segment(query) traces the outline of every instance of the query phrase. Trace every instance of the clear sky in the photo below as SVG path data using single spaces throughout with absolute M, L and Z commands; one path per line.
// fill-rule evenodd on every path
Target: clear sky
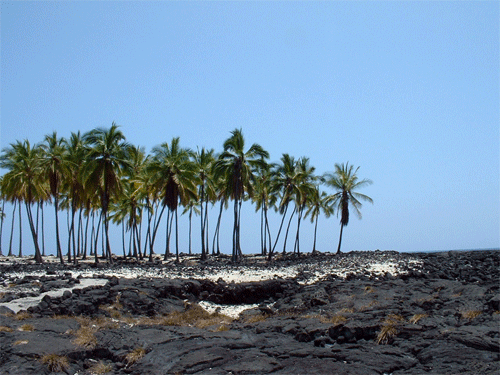
M 222 144 L 233 129 L 242 127 L 248 147 L 256 141 L 269 151 L 272 161 L 278 161 L 283 153 L 309 157 L 318 174 L 334 170 L 334 163 L 348 162 L 360 167 L 359 176 L 375 182 L 361 191 L 373 198 L 374 204 L 363 204 L 361 221 L 353 215 L 343 237 L 343 250 L 380 250 L 417 251 L 500 247 L 499 129 L 500 112 L 499 1 L 274 2 L 118 1 L 49 2 L 1 1 L 1 148 L 24 138 L 35 144 L 53 131 L 66 138 L 73 132 L 118 124 L 131 144 L 144 146 L 149 153 L 152 148 L 179 135 L 182 147 L 222 149 Z M 242 245 L 244 252 L 259 252 L 259 216 L 246 201 L 242 221 Z M 335 252 L 340 228 L 338 217 L 320 220 L 317 249 Z M 303 225 L 301 250 L 311 250 L 313 226 L 308 222 Z M 231 215 L 223 220 L 226 252 L 230 252 Z M 273 236 L 277 232 L 279 216 L 271 214 Z M 26 222 L 25 253 L 32 249 Z M 48 231 L 47 245 L 54 247 L 53 231 Z M 4 251 L 10 225 L 8 220 L 4 228 Z M 183 237 L 187 232 L 187 216 L 181 222 Z M 193 226 L 195 242 L 199 236 L 199 225 Z M 217 212 L 213 210 L 210 221 L 215 224 Z M 186 251 L 187 239 L 181 242 L 181 251 Z M 120 252 L 118 241 L 112 250 Z

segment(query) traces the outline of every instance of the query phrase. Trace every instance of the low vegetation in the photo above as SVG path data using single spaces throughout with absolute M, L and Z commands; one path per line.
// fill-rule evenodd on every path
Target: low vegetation
M 45 355 L 40 359 L 43 364 L 47 366 L 48 370 L 51 372 L 66 372 L 69 366 L 69 362 L 67 357 L 63 356 L 60 356 L 56 354 L 49 354 Z
M 128 366 L 130 366 L 142 359 L 145 355 L 146 354 L 146 350 L 142 347 L 137 347 L 131 352 L 126 355 L 125 358 L 126 361 Z

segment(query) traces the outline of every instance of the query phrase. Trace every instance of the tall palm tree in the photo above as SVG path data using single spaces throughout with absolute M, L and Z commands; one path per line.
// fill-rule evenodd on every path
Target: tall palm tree
M 337 253 L 340 253 L 343 229 L 349 222 L 349 206 L 353 207 L 359 219 L 361 219 L 361 214 L 360 210 L 362 206 L 360 200 L 366 201 L 373 203 L 372 199 L 366 195 L 356 192 L 356 189 L 372 184 L 372 181 L 368 179 L 359 180 L 357 174 L 359 167 L 354 170 L 354 167 L 348 163 L 344 164 L 336 164 L 335 165 L 335 173 L 326 173 L 323 178 L 325 184 L 338 192 L 332 195 L 327 200 L 328 204 L 330 201 L 341 216 L 340 222 L 341 226 L 340 235 Z
M 121 177 L 124 170 L 131 168 L 127 156 L 131 146 L 125 142 L 125 137 L 114 122 L 109 129 L 97 128 L 84 135 L 83 139 L 90 147 L 87 155 L 85 167 L 85 183 L 99 194 L 104 225 L 106 254 L 110 263 L 112 263 L 112 254 L 109 239 L 109 227 L 108 212 L 110 204 L 113 198 L 118 195 L 122 188 Z
M 296 238 L 294 249 L 299 255 L 300 253 L 300 226 L 304 211 L 313 194 L 315 193 L 315 186 L 316 176 L 314 175 L 315 167 L 309 165 L 309 158 L 305 157 L 301 157 L 297 162 L 296 169 L 295 178 L 297 182 L 297 187 L 295 190 L 295 200 L 298 216 Z
M 76 263 L 76 250 L 75 237 L 74 218 L 78 207 L 82 211 L 84 207 L 85 194 L 89 194 L 89 191 L 85 192 L 83 178 L 83 169 L 87 154 L 89 150 L 86 146 L 80 132 L 75 133 L 73 132 L 68 140 L 64 139 L 63 141 L 65 148 L 65 167 L 66 171 L 63 186 L 71 208 L 71 219 L 68 240 L 68 261 L 71 262 L 71 247 L 73 247 L 74 260 Z M 87 251 L 84 248 L 84 257 Z
M 43 172 L 48 180 L 50 189 L 50 195 L 54 198 L 55 217 L 56 251 L 61 263 L 64 263 L 64 260 L 61 248 L 58 214 L 59 210 L 59 200 L 61 187 L 63 179 L 69 172 L 65 157 L 64 139 L 58 137 L 55 131 L 51 134 L 45 136 L 45 142 L 47 143 L 41 145 L 43 152 L 40 162 L 41 171 Z
M 198 180 L 198 193 L 200 206 L 201 228 L 201 259 L 205 260 L 209 252 L 208 237 L 207 239 L 208 229 L 208 205 L 210 198 L 214 196 L 214 190 L 212 172 L 213 166 L 215 162 L 215 153 L 213 149 L 207 150 L 204 147 L 193 155 L 194 166 Z M 193 214 L 191 210 L 190 215 Z
M 20 201 L 24 201 L 26 207 L 28 219 L 33 239 L 35 250 L 35 260 L 38 264 L 43 262 L 38 242 L 38 235 L 33 218 L 32 205 L 37 202 L 44 189 L 40 171 L 40 147 L 31 147 L 29 140 L 22 142 L 18 141 L 10 146 L 10 148 L 4 149 L 0 162 L 0 167 L 7 169 L 8 171 L 4 176 L 4 185 L 9 196 Z
M 246 192 L 249 198 L 253 196 L 253 183 L 255 171 L 266 163 L 265 159 L 269 158 L 269 153 L 262 148 L 259 144 L 253 144 L 246 152 L 243 134 L 241 129 L 236 129 L 231 132 L 231 136 L 223 144 L 224 150 L 215 164 L 215 174 L 219 176 L 223 176 L 223 180 L 226 181 L 228 193 L 231 199 L 234 200 L 234 216 L 233 235 L 232 260 L 237 261 L 242 254 L 240 240 L 240 234 L 241 204 Z
M 175 217 L 176 227 L 176 260 L 179 261 L 178 224 L 178 213 L 177 211 L 179 203 L 184 206 L 188 205 L 189 200 L 196 197 L 196 178 L 194 165 L 190 159 L 192 152 L 188 149 L 180 147 L 179 138 L 175 137 L 170 144 L 166 143 L 153 148 L 153 157 L 149 169 L 152 174 L 153 185 L 161 191 L 162 202 L 163 206 L 167 206 L 171 215 Z M 167 220 L 167 245 L 164 257 L 167 258 L 169 254 L 169 250 L 168 246 L 170 237 L 169 224 Z

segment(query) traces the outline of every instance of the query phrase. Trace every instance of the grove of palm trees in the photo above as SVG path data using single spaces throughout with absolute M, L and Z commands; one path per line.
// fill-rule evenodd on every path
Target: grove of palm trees
M 130 144 L 118 126 L 114 122 L 110 128 L 98 128 L 85 133 L 72 133 L 69 139 L 60 138 L 55 131 L 36 145 L 27 140 L 15 142 L 1 152 L 0 166 L 6 172 L 1 176 L 0 255 L 22 256 L 22 236 L 13 239 L 14 227 L 21 233 L 27 226 L 31 234 L 35 262 L 42 263 L 46 254 L 44 239 L 48 236 L 55 236 L 56 248 L 48 250 L 56 254 L 61 263 L 92 257 L 97 263 L 101 258 L 112 264 L 115 253 L 123 252 L 123 257 L 153 261 L 153 254 L 163 254 L 165 260 L 174 254 L 179 262 L 180 241 L 188 244 L 189 253 L 199 253 L 202 259 L 222 253 L 219 245 L 222 213 L 230 207 L 233 211 L 231 260 L 237 261 L 242 257 L 241 226 L 245 225 L 241 212 L 242 205 L 255 205 L 256 215 L 260 215 L 260 243 L 260 253 L 270 259 L 277 253 L 291 251 L 297 255 L 305 248 L 316 252 L 316 234 L 318 218 L 336 215 L 340 218 L 340 235 L 337 252 L 341 251 L 342 231 L 349 221 L 350 207 L 361 218 L 361 201 L 373 202 L 371 198 L 356 190 L 372 183 L 367 179 L 358 179 L 358 168 L 348 164 L 334 164 L 334 172 L 318 175 L 307 157 L 296 158 L 284 153 L 278 162 L 269 162 L 269 153 L 258 144 L 246 145 L 242 129 L 234 129 L 223 143 L 220 153 L 212 149 L 183 147 L 179 138 L 162 143 L 147 154 L 143 148 Z M 300 231 L 301 222 L 307 218 L 315 225 L 313 244 L 301 245 Z M 189 238 L 179 238 L 179 216 L 183 214 L 189 215 Z M 109 233 L 111 225 L 117 225 L 122 230 L 122 243 L 112 243 Z M 43 217 L 48 205 L 55 215 L 55 228 L 46 228 Z M 280 224 L 275 233 L 271 231 L 268 218 L 272 214 L 280 216 Z M 201 236 L 200 249 L 192 248 L 191 235 Z M 155 246 L 159 233 L 165 233 L 165 248 Z M 12 204 L 11 216 L 5 214 L 5 202 Z M 209 218 L 209 207 L 216 207 L 217 217 Z M 8 248 L 2 248 L 2 235 L 8 237 Z M 277 249 L 278 240 L 283 242 L 283 248 Z M 61 232 L 67 240 L 62 243 Z M 27 216 L 28 226 L 22 220 Z

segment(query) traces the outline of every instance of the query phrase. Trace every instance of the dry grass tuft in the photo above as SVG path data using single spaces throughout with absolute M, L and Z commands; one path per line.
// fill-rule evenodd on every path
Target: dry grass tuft
M 187 304 L 186 309 L 182 312 L 174 312 L 160 319 L 160 324 L 171 326 L 194 326 L 198 328 L 206 328 L 210 326 L 231 323 L 233 319 L 225 315 L 218 313 L 209 313 L 197 304 Z
M 347 321 L 346 317 L 340 314 L 336 314 L 332 316 L 318 315 L 306 315 L 305 318 L 316 319 L 318 319 L 321 323 L 332 324 L 336 325 L 341 324 Z
M 95 337 L 95 333 L 97 330 L 97 328 L 92 326 L 82 326 L 78 331 L 74 333 L 75 339 L 72 341 L 76 346 L 85 348 L 86 349 L 94 349 L 97 345 L 97 338 Z
M 111 364 L 105 364 L 104 362 L 100 361 L 94 365 L 87 370 L 90 375 L 98 375 L 105 374 L 110 372 L 114 369 L 113 368 Z
M 254 314 L 256 315 L 251 315 L 244 318 L 244 322 L 250 324 L 262 322 L 268 319 L 270 315 L 266 314 Z
M 401 315 L 391 314 L 386 317 L 383 323 L 380 331 L 377 336 L 377 344 L 386 344 L 390 342 L 398 333 L 398 326 L 404 322 L 404 318 Z
M 352 308 L 344 308 L 339 311 L 340 314 L 347 314 L 354 313 L 355 311 L 355 309 L 351 307 Z
M 142 359 L 146 353 L 145 349 L 141 347 L 138 347 L 131 352 L 126 355 L 125 359 L 127 363 L 128 366 L 132 365 Z
M 27 340 L 18 340 L 14 342 L 13 345 L 14 346 L 21 345 L 25 345 L 29 343 L 29 341 Z
M 409 321 L 411 324 L 415 324 L 422 319 L 425 318 L 429 317 L 429 315 L 424 313 L 425 314 L 416 314 L 412 316 L 409 320 Z
M 48 370 L 52 372 L 66 372 L 66 371 L 69 366 L 69 362 L 66 356 L 60 356 L 56 354 L 48 354 L 46 355 L 45 355 L 41 358 L 41 362 L 46 365 L 47 365 Z
M 32 318 L 32 315 L 26 311 L 19 311 L 15 316 L 14 314 L 14 319 L 19 320 L 24 320 Z
M 461 316 L 465 319 L 469 320 L 470 321 L 482 314 L 482 312 L 478 310 L 468 310 L 470 311 L 465 311 L 461 312 Z
M 366 286 L 364 290 L 365 294 L 372 293 L 376 292 L 375 291 L 375 289 L 371 286 Z
M 13 332 L 13 329 L 10 327 L 4 326 L 0 326 L 0 332 Z
M 20 331 L 31 332 L 35 330 L 34 326 L 30 324 L 24 324 L 17 329 Z

